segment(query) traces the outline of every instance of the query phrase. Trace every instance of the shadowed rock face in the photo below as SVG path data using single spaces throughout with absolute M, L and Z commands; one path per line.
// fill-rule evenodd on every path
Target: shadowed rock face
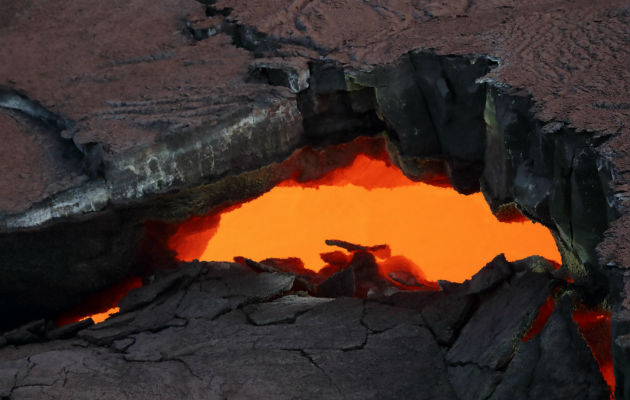
M 571 317 L 572 302 L 565 296 L 542 332 L 527 344 L 520 339 L 553 288 L 565 285 L 545 273 L 531 271 L 531 259 L 512 264 L 498 257 L 467 283 L 450 285 L 448 292 L 400 292 L 400 296 L 369 297 L 365 299 L 312 297 L 292 290 L 295 276 L 279 272 L 256 272 L 240 264 L 195 262 L 181 265 L 176 271 L 156 277 L 155 281 L 131 292 L 120 304 L 121 312 L 98 326 L 85 322 L 46 332 L 43 321 L 36 327 L 33 323 L 0 338 L 15 344 L 17 339 L 44 342 L 0 349 L 0 395 L 15 399 L 49 397 L 91 398 L 95 392 L 112 399 L 130 396 L 145 399 L 170 397 L 201 398 L 237 398 L 398 399 L 484 399 L 512 399 L 516 393 L 524 398 L 565 399 L 568 392 L 578 399 L 607 399 L 607 389 L 592 355 Z M 468 307 L 450 307 L 464 301 Z M 449 331 L 449 343 L 440 340 Z
M 563 297 L 543 330 L 539 335 L 521 346 L 508 367 L 500 384 L 490 398 L 494 399 L 507 398 L 523 399 L 536 398 L 562 398 L 571 397 L 600 398 L 604 399 L 608 396 L 601 391 L 601 377 L 597 375 L 596 366 L 592 362 L 592 356 L 588 347 L 580 339 L 576 324 L 571 317 L 572 308 L 569 297 Z M 555 368 L 557 364 L 564 365 L 573 365 L 575 370 L 584 371 L 583 375 L 567 381 L 565 373 Z
M 53 8 L 33 0 L 0 7 L 0 44 L 7 57 L 0 66 L 0 126 L 1 132 L 0 232 L 0 325 L 8 327 L 69 308 L 82 297 L 141 270 L 135 256 L 143 242 L 145 220 L 174 221 L 265 192 L 284 175 L 272 166 L 306 145 L 319 146 L 348 141 L 357 136 L 385 132 L 393 160 L 410 176 L 421 180 L 445 172 L 456 189 L 465 193 L 481 189 L 494 211 L 514 201 L 528 216 L 547 225 L 554 233 L 586 302 L 597 303 L 606 297 L 614 307 L 614 337 L 630 334 L 626 290 L 619 285 L 630 266 L 628 231 L 628 150 L 629 14 L 627 2 L 552 1 L 536 0 L 525 3 L 504 1 L 434 3 L 425 1 L 342 2 L 231 1 L 201 2 L 186 0 L 164 3 L 142 0 L 96 4 L 82 0 L 58 2 Z M 621 360 L 627 350 L 622 341 L 615 348 Z

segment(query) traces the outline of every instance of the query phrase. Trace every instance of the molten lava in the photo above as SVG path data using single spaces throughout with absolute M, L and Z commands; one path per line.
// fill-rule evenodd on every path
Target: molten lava
M 601 310 L 588 309 L 580 305 L 573 313 L 573 319 L 576 323 L 580 332 L 590 349 L 599 367 L 603 377 L 610 388 L 611 399 L 614 399 L 615 384 L 615 380 L 613 368 L 610 326 L 610 312 Z M 555 308 L 555 303 L 553 295 L 548 297 L 547 301 L 542 305 L 537 316 L 529 330 L 523 337 L 521 341 L 526 342 L 532 339 L 541 332 Z
M 591 310 L 584 308 L 577 308 L 573 314 L 573 319 L 578 325 L 580 332 L 584 338 L 592 352 L 600 368 L 602 375 L 610 388 L 613 394 L 615 390 L 615 378 L 613 368 L 610 323 L 611 312 L 599 310 Z
M 89 315 L 81 318 L 80 320 L 84 320 L 90 318 L 92 319 L 94 323 L 99 323 L 104 321 L 110 317 L 111 315 L 119 312 L 119 307 L 112 307 L 114 308 L 110 308 L 103 312 L 98 313 Z
M 135 277 L 123 281 L 97 293 L 91 295 L 82 301 L 77 307 L 61 316 L 56 321 L 57 326 L 62 326 L 82 320 L 90 318 L 96 323 L 102 322 L 112 314 L 118 312 L 117 304 L 128 292 L 135 288 L 142 286 L 142 279 Z
M 526 342 L 532 339 L 540 333 L 546 324 L 549 318 L 553 312 L 555 308 L 555 302 L 553 296 L 549 296 L 544 304 L 540 308 L 537 316 L 530 328 L 522 338 L 522 342 Z
M 179 230 L 169 241 L 169 246 L 177 252 L 177 258 L 184 261 L 200 260 L 232 260 L 236 255 L 255 259 L 299 257 L 308 269 L 318 271 L 329 263 L 331 248 L 324 243 L 329 238 L 364 244 L 388 244 L 394 257 L 405 256 L 405 263 L 412 263 L 421 268 L 417 275 L 433 281 L 440 279 L 461 282 L 469 278 L 497 254 L 504 253 L 508 259 L 514 260 L 537 254 L 555 261 L 560 261 L 560 256 L 552 236 L 544 226 L 530 222 L 501 223 L 491 212 L 481 193 L 465 196 L 457 193 L 451 188 L 438 187 L 410 180 L 387 160 L 358 155 L 352 164 L 335 170 L 314 181 L 300 183 L 294 178 L 284 181 L 262 196 L 217 215 L 194 218 L 181 226 Z

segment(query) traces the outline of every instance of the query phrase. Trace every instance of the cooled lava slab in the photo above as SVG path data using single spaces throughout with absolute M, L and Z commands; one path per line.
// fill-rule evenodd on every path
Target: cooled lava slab
M 108 399 L 132 398 L 147 399 L 169 398 L 318 399 L 517 399 L 607 399 L 607 389 L 594 359 L 571 317 L 572 303 L 566 295 L 541 333 L 525 344 L 520 339 L 553 288 L 562 284 L 545 271 L 533 272 L 530 266 L 541 262 L 534 258 L 513 264 L 498 256 L 470 281 L 439 292 L 401 292 L 396 295 L 369 299 L 312 297 L 302 292 L 291 292 L 295 277 L 289 274 L 263 272 L 257 273 L 240 264 L 191 262 L 132 292 L 120 304 L 121 312 L 102 323 L 90 326 L 85 321 L 64 329 L 69 339 L 0 348 L 0 396 L 12 399 L 41 398 Z M 48 336 L 59 337 L 58 329 L 48 332 Z M 15 340 L 18 334 L 0 340 Z

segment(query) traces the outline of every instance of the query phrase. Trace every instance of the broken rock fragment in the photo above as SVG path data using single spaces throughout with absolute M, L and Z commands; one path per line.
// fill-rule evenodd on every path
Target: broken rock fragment
M 553 313 L 540 334 L 520 346 L 491 399 L 496 400 L 546 399 L 553 400 L 569 399 L 590 400 L 605 400 L 609 398 L 609 390 L 594 358 L 572 318 L 573 305 L 569 296 L 564 296 L 558 303 Z

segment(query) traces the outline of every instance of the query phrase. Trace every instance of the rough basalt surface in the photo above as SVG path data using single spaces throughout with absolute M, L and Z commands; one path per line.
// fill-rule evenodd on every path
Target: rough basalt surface
M 391 158 L 410 178 L 429 180 L 444 173 L 456 190 L 465 193 L 481 190 L 497 215 L 516 204 L 526 215 L 552 229 L 582 300 L 594 306 L 603 302 L 613 308 L 612 329 L 619 395 L 630 395 L 630 370 L 626 337 L 630 334 L 627 275 L 630 264 L 628 200 L 630 80 L 630 9 L 626 1 L 530 1 L 525 3 L 506 0 L 436 2 L 387 0 L 305 1 L 157 1 L 139 0 L 96 3 L 85 0 L 57 1 L 53 7 L 38 0 L 27 0 L 0 5 L 0 46 L 4 55 L 0 74 L 0 329 L 12 329 L 27 321 L 56 315 L 92 293 L 164 261 L 155 243 L 150 243 L 146 221 L 173 222 L 260 194 L 287 175 L 278 164 L 300 148 L 346 142 L 358 136 L 382 134 L 387 138 Z M 449 342 L 449 332 L 442 332 L 439 340 Z M 147 259 L 146 248 L 159 257 Z
M 572 301 L 565 295 L 541 333 L 524 344 L 520 340 L 553 288 L 565 285 L 547 273 L 531 271 L 532 260 L 511 264 L 500 256 L 464 285 L 453 284 L 443 292 L 404 292 L 391 296 L 364 299 L 311 297 L 303 292 L 292 291 L 295 277 L 287 273 L 257 273 L 240 264 L 191 262 L 132 292 L 120 304 L 121 312 L 102 323 L 92 326 L 90 320 L 47 332 L 29 325 L 3 339 L 7 343 L 21 337 L 23 345 L 0 348 L 0 396 L 11 399 L 50 398 L 160 399 L 165 398 L 217 399 L 232 398 L 255 399 L 342 399 L 527 399 L 607 399 L 609 393 L 594 359 L 571 317 Z M 462 301 L 470 302 L 474 307 L 447 307 L 452 319 L 431 317 L 444 311 L 444 305 Z M 446 329 L 450 332 L 448 344 L 441 340 Z M 26 335 L 29 330 L 42 336 Z

